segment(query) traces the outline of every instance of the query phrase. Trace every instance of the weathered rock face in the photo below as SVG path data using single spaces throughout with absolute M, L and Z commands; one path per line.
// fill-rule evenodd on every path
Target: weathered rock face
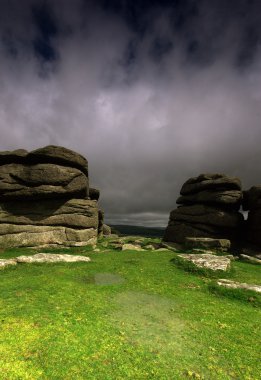
M 241 183 L 239 179 L 235 177 L 229 177 L 223 174 L 216 173 L 212 174 L 211 172 L 207 174 L 202 174 L 197 177 L 191 178 L 184 183 L 180 191 L 181 195 L 193 194 L 201 191 L 208 190 L 212 190 L 217 191 L 222 190 L 226 191 L 227 190 L 237 190 L 241 191 Z
M 37 199 L 56 198 L 60 196 L 65 197 L 83 198 L 88 196 L 89 192 L 88 179 L 84 173 L 77 169 L 48 163 L 32 165 L 15 164 L 14 163 L 0 166 L 0 200 Z
M 99 222 L 98 207 L 97 202 L 99 191 L 94 189 L 94 196 L 89 197 L 88 163 L 86 159 L 77 153 L 65 148 L 56 146 L 48 146 L 28 153 L 23 149 L 10 152 L 0 152 L 0 247 L 26 247 L 63 245 L 67 246 L 93 244 L 97 240 Z
M 111 230 L 110 226 L 109 226 L 105 224 L 103 224 L 103 235 L 107 236 L 110 235 L 111 235 Z
M 186 237 L 185 244 L 186 248 L 191 249 L 203 249 L 217 250 L 225 252 L 230 249 L 231 244 L 229 240 L 225 239 L 202 238 L 200 238 Z
M 197 177 L 192 178 L 185 182 L 181 189 L 181 195 L 176 202 L 181 205 L 170 213 L 169 223 L 164 236 L 163 240 L 180 243 L 185 243 L 187 237 L 200 238 L 211 238 L 235 240 L 239 234 L 243 222 L 243 218 L 242 214 L 238 212 L 241 202 L 242 197 L 241 184 L 239 178 L 229 177 L 223 174 L 202 174 Z
M 248 217 L 246 224 L 246 237 L 249 242 L 257 245 L 261 245 L 261 185 L 251 187 L 248 191 L 244 191 L 243 196 L 243 208 L 245 211 L 249 210 Z

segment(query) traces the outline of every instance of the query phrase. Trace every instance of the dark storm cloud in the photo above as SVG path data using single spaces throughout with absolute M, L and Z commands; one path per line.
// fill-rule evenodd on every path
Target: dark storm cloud
M 258 18 L 261 3 L 257 1 L 145 1 L 73 1 L 5 0 L 0 3 L 0 110 L 1 150 L 24 148 L 31 149 L 50 144 L 63 145 L 80 152 L 88 158 L 92 185 L 99 187 L 102 194 L 101 201 L 109 222 L 155 225 L 166 224 L 169 211 L 173 208 L 181 185 L 189 177 L 208 171 L 215 171 L 241 176 L 245 188 L 261 182 L 260 151 L 261 121 L 261 88 L 260 29 Z

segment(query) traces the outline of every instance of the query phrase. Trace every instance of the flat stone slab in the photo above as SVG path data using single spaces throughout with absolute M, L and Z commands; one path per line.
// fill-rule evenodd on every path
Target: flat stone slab
M 15 265 L 17 264 L 16 259 L 0 259 L 0 268 L 4 268 L 10 265 Z
M 261 293 L 261 286 L 259 285 L 243 283 L 240 283 L 235 281 L 224 279 L 220 279 L 216 282 L 219 286 L 223 286 L 227 288 L 239 289 L 243 289 L 250 290 L 260 293 Z
M 61 262 L 89 262 L 91 261 L 89 257 L 81 256 L 78 255 L 60 254 L 40 253 L 37 253 L 37 254 L 29 256 L 20 256 L 15 259 L 17 263 L 46 263 L 50 262 L 52 263 Z
M 254 264 L 258 264 L 261 265 L 261 259 L 260 259 L 256 257 L 249 256 L 244 254 L 240 254 L 239 256 L 241 260 L 246 261 L 244 262 L 249 262 Z
M 36 253 L 38 254 L 27 256 L 19 256 L 15 258 L 11 259 L 0 259 L 0 268 L 4 268 L 11 265 L 16 265 L 22 263 L 47 263 L 68 262 L 89 262 L 91 261 L 89 257 L 81 256 L 78 255 L 60 254 L 40 253 Z
M 122 247 L 122 251 L 129 250 L 144 251 L 144 250 L 143 247 L 142 249 L 140 245 L 128 244 L 123 244 Z
M 191 248 L 200 249 L 198 248 L 205 249 L 213 249 L 225 251 L 229 249 L 231 245 L 230 240 L 226 239 L 220 239 L 201 237 L 186 237 L 185 242 L 186 248 Z
M 214 271 L 219 270 L 227 271 L 230 267 L 230 263 L 231 261 L 229 257 L 225 256 L 218 256 L 210 254 L 178 254 L 178 257 L 180 257 L 185 260 L 193 262 L 197 267 L 206 268 Z

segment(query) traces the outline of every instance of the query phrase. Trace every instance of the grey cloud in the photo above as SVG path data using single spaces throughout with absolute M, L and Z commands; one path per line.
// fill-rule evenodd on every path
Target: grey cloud
M 231 51 L 241 43 L 237 39 L 238 23 L 232 23 L 231 30 L 226 28 L 225 39 L 218 41 L 220 54 L 207 65 L 193 64 L 185 54 L 183 39 L 173 39 L 168 10 L 151 13 L 151 32 L 140 38 L 116 13 L 108 13 L 97 6 L 92 6 L 86 15 L 82 1 L 72 4 L 65 1 L 63 8 L 56 2 L 52 9 L 60 31 L 51 41 L 60 58 L 54 63 L 41 62 L 26 43 L 14 59 L 1 44 L 0 93 L 0 110 L 1 150 L 23 148 L 32 149 L 49 144 L 63 145 L 80 152 L 88 158 L 92 185 L 101 189 L 101 203 L 109 222 L 154 225 L 163 225 L 167 223 L 169 211 L 174 208 L 180 187 L 187 178 L 203 172 L 217 171 L 241 177 L 245 188 L 258 183 L 261 177 L 260 159 L 261 115 L 260 107 L 261 95 L 261 59 L 258 50 L 251 64 L 241 71 L 234 63 Z M 32 1 L 23 11 L 21 20 L 15 10 L 16 28 L 14 41 L 18 41 L 18 30 L 22 41 L 33 40 L 37 32 L 30 22 Z M 173 41 L 173 48 L 157 60 L 151 58 L 151 47 L 157 38 Z M 130 41 L 134 41 L 135 52 L 132 60 L 125 60 Z M 41 77 L 41 64 L 49 72 L 49 76 Z M 26 35 L 26 22 L 30 27 Z

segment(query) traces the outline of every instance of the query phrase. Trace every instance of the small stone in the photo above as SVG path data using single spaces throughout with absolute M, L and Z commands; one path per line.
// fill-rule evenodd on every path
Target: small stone
M 0 268 L 4 268 L 10 265 L 16 265 L 17 263 L 16 259 L 0 259 Z
M 218 285 L 226 287 L 226 288 L 241 289 L 251 290 L 256 292 L 261 293 L 261 286 L 259 285 L 243 283 L 240 283 L 235 281 L 224 279 L 219 279 L 217 282 Z
M 154 252 L 155 248 L 152 244 L 149 244 L 144 247 L 144 248 L 149 250 L 153 250 Z

